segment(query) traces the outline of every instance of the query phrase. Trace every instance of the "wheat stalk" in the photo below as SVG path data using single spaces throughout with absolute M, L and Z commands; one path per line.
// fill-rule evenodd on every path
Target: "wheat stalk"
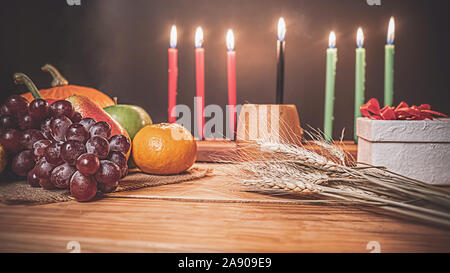
M 246 186 L 258 190 L 270 190 L 298 194 L 303 197 L 306 193 L 313 193 L 326 198 L 322 200 L 315 200 L 323 204 L 334 204 L 338 200 L 357 205 L 372 206 L 434 224 L 450 227 L 450 193 L 432 185 L 394 173 L 379 166 L 372 166 L 367 164 L 345 165 L 346 153 L 333 143 L 329 143 L 320 138 L 318 132 L 308 134 L 315 139 L 314 143 L 322 148 L 325 153 L 319 154 L 304 147 L 281 140 L 277 142 L 272 141 L 273 137 L 263 137 L 238 146 L 238 156 L 225 156 L 217 161 L 232 163 L 236 167 L 228 173 L 243 182 Z

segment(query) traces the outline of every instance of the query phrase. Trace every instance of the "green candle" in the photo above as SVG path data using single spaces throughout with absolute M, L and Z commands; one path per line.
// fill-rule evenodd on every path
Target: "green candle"
M 387 43 L 385 47 L 385 71 L 384 94 L 384 105 L 392 106 L 394 97 L 394 59 L 395 49 L 394 42 L 395 24 L 394 19 L 395 18 L 391 17 L 389 24 L 387 40 Z
M 356 55 L 355 78 L 355 88 L 354 123 L 354 138 L 356 143 L 358 139 L 356 133 L 356 122 L 357 118 L 362 116 L 360 110 L 360 108 L 364 103 L 365 80 L 366 54 L 365 48 L 363 48 L 364 42 L 364 37 L 363 32 L 360 27 L 357 32 L 357 44 Z
M 325 99 L 324 125 L 324 135 L 326 140 L 330 142 L 332 141 L 332 134 L 334 114 L 335 85 L 336 66 L 337 58 L 337 49 L 335 48 L 336 42 L 336 37 L 334 32 L 331 32 L 329 36 L 329 47 L 327 50 L 326 76 Z

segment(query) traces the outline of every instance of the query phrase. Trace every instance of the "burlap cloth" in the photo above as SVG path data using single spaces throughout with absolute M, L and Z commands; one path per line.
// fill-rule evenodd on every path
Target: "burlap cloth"
M 18 181 L 16 182 L 0 183 L 0 202 L 8 204 L 27 204 L 34 205 L 69 201 L 74 199 L 70 194 L 69 190 L 45 190 L 41 188 L 33 188 L 25 181 Z M 205 177 L 212 171 L 210 169 L 194 167 L 182 174 L 165 176 L 155 175 L 150 175 L 139 172 L 130 173 L 130 174 L 120 181 L 119 187 L 116 190 L 116 192 L 130 191 L 146 187 L 151 187 L 179 183 L 193 180 Z M 96 197 L 101 199 L 101 195 Z

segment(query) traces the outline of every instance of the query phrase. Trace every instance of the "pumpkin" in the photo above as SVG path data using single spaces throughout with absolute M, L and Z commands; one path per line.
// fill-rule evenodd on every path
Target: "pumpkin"
M 52 84 L 52 88 L 48 89 L 39 90 L 40 94 L 45 98 L 57 100 L 64 99 L 73 95 L 80 95 L 85 96 L 97 104 L 100 108 L 104 108 L 110 106 L 115 105 L 115 102 L 108 96 L 100 91 L 93 88 L 86 87 L 74 85 L 69 85 L 68 81 L 65 79 L 55 67 L 49 64 L 47 64 L 42 67 L 42 71 L 48 72 L 52 75 L 53 79 Z M 30 102 L 35 98 L 33 96 L 30 92 L 20 95 Z

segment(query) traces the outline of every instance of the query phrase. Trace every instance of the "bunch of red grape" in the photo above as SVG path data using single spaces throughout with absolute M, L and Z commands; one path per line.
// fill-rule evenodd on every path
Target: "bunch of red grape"
M 105 193 L 113 192 L 117 187 L 120 179 L 127 175 L 128 171 L 126 155 L 130 149 L 130 142 L 127 136 L 121 135 L 115 135 L 111 137 L 111 127 L 108 123 L 103 121 L 97 122 L 93 119 L 88 117 L 83 118 L 79 113 L 75 111 L 71 103 L 65 100 L 58 100 L 49 105 L 45 99 L 36 99 L 29 103 L 21 96 L 13 95 L 8 98 L 0 108 L 0 143 L 11 157 L 10 168 L 15 175 L 27 178 L 28 183 L 33 187 L 41 187 L 45 189 L 64 189 L 69 188 L 72 195 L 79 201 L 89 201 L 96 196 L 97 191 Z

